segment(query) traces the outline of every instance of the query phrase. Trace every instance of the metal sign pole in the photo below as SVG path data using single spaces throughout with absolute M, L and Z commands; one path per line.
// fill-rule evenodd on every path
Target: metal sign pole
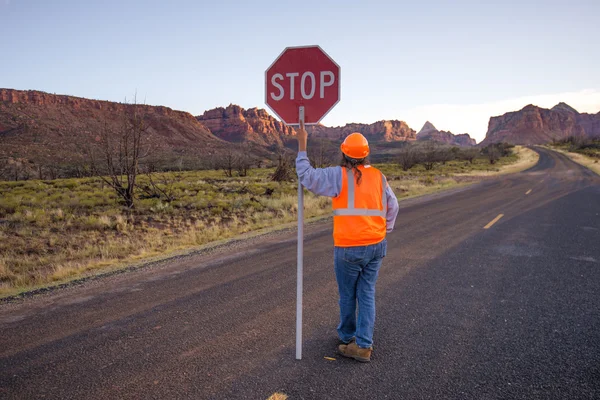
M 303 225 L 304 203 L 304 194 L 301 182 L 298 179 L 298 227 L 297 250 L 297 293 L 296 316 L 296 359 L 301 361 L 302 355 L 302 321 L 303 271 Z M 304 129 L 304 106 L 299 106 L 299 119 L 300 127 Z

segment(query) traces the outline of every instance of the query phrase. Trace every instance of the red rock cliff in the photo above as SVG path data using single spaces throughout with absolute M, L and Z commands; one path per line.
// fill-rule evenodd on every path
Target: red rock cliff
M 104 131 L 117 132 L 122 129 L 124 118 L 135 110 L 144 115 L 148 129 L 147 143 L 153 147 L 155 155 L 164 155 L 177 156 L 186 154 L 192 157 L 204 154 L 212 154 L 229 145 L 214 136 L 208 129 L 189 113 L 175 110 L 161 106 L 136 105 L 88 99 L 64 95 L 57 95 L 36 91 L 22 91 L 10 89 L 0 89 L 0 135 L 2 142 L 0 149 L 0 156 L 4 155 L 25 157 L 30 159 L 61 160 L 67 161 L 81 156 L 81 147 Z
M 500 116 L 490 118 L 487 135 L 481 145 L 499 142 L 506 142 L 525 145 L 549 143 L 554 140 L 560 140 L 572 136 L 580 136 L 595 137 L 600 136 L 600 112 L 596 114 L 579 113 L 571 107 L 564 103 L 560 103 L 551 109 L 542 108 L 533 105 L 529 105 L 518 111 L 510 112 Z
M 272 117 L 263 109 L 253 108 L 246 110 L 239 106 L 232 104 L 225 108 L 221 107 L 206 111 L 203 115 L 195 117 L 205 125 L 218 137 L 230 142 L 251 142 L 266 146 L 273 145 L 277 145 L 282 146 L 285 139 L 295 135 L 295 130 Z
M 407 125 L 404 121 L 392 120 L 382 120 L 371 124 L 351 123 L 341 127 L 327 127 L 322 125 L 308 126 L 307 130 L 309 134 L 314 137 L 323 137 L 332 140 L 342 140 L 351 133 L 358 132 L 362 133 L 369 141 L 380 141 L 384 142 L 403 141 L 409 141 L 416 140 L 416 132 Z

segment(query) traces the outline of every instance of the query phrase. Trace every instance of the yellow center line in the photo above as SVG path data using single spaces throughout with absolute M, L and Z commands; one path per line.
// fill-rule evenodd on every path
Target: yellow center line
M 492 226 L 505 215 L 503 214 L 499 214 L 499 215 L 487 224 L 484 228 L 484 229 L 488 229 Z
M 532 189 L 529 189 L 525 194 L 527 195 L 531 193 L 532 191 Z

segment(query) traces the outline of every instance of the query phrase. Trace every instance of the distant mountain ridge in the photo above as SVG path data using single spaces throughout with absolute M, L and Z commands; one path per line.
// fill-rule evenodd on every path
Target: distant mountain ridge
M 382 120 L 371 124 L 357 123 L 351 123 L 338 127 L 328 127 L 320 124 L 306 127 L 308 134 L 313 137 L 319 138 L 321 137 L 337 141 L 343 141 L 345 137 L 351 133 L 358 132 L 362 133 L 369 141 L 379 142 L 412 141 L 416 140 L 416 132 L 408 126 L 406 122 L 398 120 Z
M 250 142 L 262 145 L 282 145 L 296 135 L 296 130 L 284 124 L 270 115 L 266 110 L 257 108 L 245 109 L 237 105 L 231 104 L 227 108 L 220 107 L 209 110 L 196 117 L 199 121 L 205 125 L 219 138 L 232 142 Z M 322 125 L 305 126 L 310 137 L 317 138 L 324 138 L 335 141 L 341 141 L 350 133 L 359 132 L 365 135 L 368 140 L 376 142 L 408 141 L 416 140 L 416 132 L 409 127 L 404 121 L 392 120 L 383 120 L 370 124 L 352 123 L 339 127 L 329 127 Z
M 265 109 L 252 108 L 246 110 L 237 105 L 231 104 L 227 108 L 220 107 L 206 111 L 201 115 L 197 116 L 196 119 L 207 127 L 216 136 L 224 140 L 237 143 L 244 142 L 251 142 L 265 146 L 276 145 L 283 146 L 285 141 L 296 134 L 295 130 L 291 127 L 284 124 L 270 115 Z
M 544 144 L 557 140 L 561 140 L 570 136 L 593 137 L 600 137 L 600 111 L 596 114 L 580 113 L 568 104 L 562 102 L 549 109 L 529 104 L 519 111 L 509 112 L 502 115 L 490 118 L 486 136 L 480 145 L 484 146 L 491 143 L 504 142 L 522 145 Z
M 116 135 L 122 129 L 125 118 L 136 110 L 144 115 L 148 133 L 147 140 L 153 150 L 152 155 L 153 159 L 171 162 L 176 159 L 185 161 L 186 165 L 201 165 L 209 158 L 220 157 L 232 151 L 244 151 L 254 156 L 269 157 L 275 149 L 286 145 L 292 147 L 296 131 L 268 114 L 266 110 L 257 108 L 245 109 L 234 104 L 209 110 L 196 117 L 189 113 L 162 106 L 122 103 L 47 93 L 33 90 L 0 89 L 0 161 L 19 159 L 39 167 L 60 165 L 62 169 L 79 168 L 86 163 L 85 148 L 96 144 L 103 133 L 110 132 Z M 368 124 L 353 123 L 340 127 L 310 126 L 308 130 L 313 138 L 323 137 L 333 142 L 340 142 L 350 133 L 357 131 L 363 133 L 371 142 L 416 141 L 416 133 L 404 121 L 387 120 Z
M 476 140 L 470 137 L 468 133 L 456 135 L 450 132 L 437 130 L 431 122 L 427 121 L 426 122 L 418 133 L 416 137 L 418 141 L 433 140 L 433 141 L 455 146 L 476 146 Z
M 214 136 L 206 126 L 197 121 L 195 117 L 186 112 L 173 110 L 163 106 L 136 105 L 88 99 L 64 95 L 56 95 L 38 91 L 24 91 L 9 89 L 0 89 L 0 156 L 24 158 L 45 164 L 70 163 L 83 159 L 83 148 L 86 144 L 98 140 L 101 133 L 107 131 L 116 132 L 122 128 L 124 115 L 133 113 L 134 108 L 145 116 L 148 134 L 148 141 L 157 155 L 168 157 L 212 155 L 224 151 L 228 144 Z
M 259 107 L 246 109 L 234 104 L 209 110 L 196 117 L 189 113 L 162 106 L 136 105 L 31 91 L 0 89 L 0 158 L 22 158 L 46 165 L 67 165 L 76 161 L 81 162 L 84 157 L 82 145 L 98 139 L 98 135 L 106 129 L 116 132 L 122 127 L 123 117 L 137 107 L 146 117 L 150 142 L 159 155 L 171 159 L 185 157 L 192 160 L 201 160 L 207 157 L 218 157 L 234 149 L 262 157 L 271 157 L 276 148 L 287 146 L 292 147 L 296 133 L 295 129 L 284 124 Z M 573 136 L 600 137 L 600 112 L 596 114 L 580 113 L 566 103 L 560 103 L 550 109 L 529 105 L 521 110 L 490 118 L 488 132 L 482 145 L 504 141 L 516 144 L 538 144 Z M 370 124 L 352 123 L 337 127 L 318 125 L 306 127 L 311 138 L 324 138 L 339 143 L 351 132 L 361 132 L 373 143 L 388 143 L 421 140 L 433 140 L 451 145 L 472 146 L 476 142 L 467 134 L 455 135 L 450 132 L 437 130 L 428 120 L 418 133 L 401 120 L 382 120 Z

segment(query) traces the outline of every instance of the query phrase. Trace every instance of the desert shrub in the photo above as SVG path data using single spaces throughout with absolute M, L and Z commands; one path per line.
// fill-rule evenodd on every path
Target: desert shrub
M 56 187 L 73 190 L 72 189 L 78 188 L 81 184 L 78 180 L 74 179 L 67 179 L 69 180 L 64 180 L 58 185 Z M 88 188 L 90 186 L 84 185 Z M 86 188 L 81 188 L 84 189 Z
M 415 146 L 411 145 L 406 145 L 399 151 L 397 159 L 399 164 L 403 171 L 407 171 L 420 162 L 421 153 L 417 150 Z
M 493 146 L 492 146 L 485 153 L 490 163 L 490 164 L 494 164 L 501 156 L 501 154 L 497 147 Z
M 433 176 L 432 175 L 428 175 L 419 179 L 420 182 L 425 185 L 430 186 L 435 184 L 435 180 Z
M 502 142 L 500 143 L 494 143 L 487 146 L 482 149 L 482 154 L 488 159 L 490 164 L 494 164 L 502 157 L 507 157 L 511 155 L 514 145 Z
M 20 187 L 24 187 L 28 182 L 24 181 L 10 181 L 8 182 L 3 182 L 2 185 L 8 189 L 12 189 Z
M 58 208 L 57 209 L 53 209 L 49 211 L 50 218 L 52 219 L 52 222 L 56 222 L 63 221 L 65 218 L 65 214 L 63 210 L 64 209 Z
M 292 169 L 291 162 L 285 154 L 281 153 L 278 156 L 277 167 L 271 178 L 272 180 L 277 182 L 290 181 L 292 178 Z
M 95 230 L 100 230 L 111 229 L 116 226 L 116 221 L 111 219 L 109 216 L 103 215 L 98 216 L 96 215 L 91 215 L 87 216 L 81 217 L 80 222 L 82 229 Z
M 595 158 L 599 158 L 600 160 L 600 147 L 597 151 L 595 148 L 586 148 L 579 151 L 578 152 L 585 155 L 589 157 Z M 597 159 L 596 162 L 598 162 Z
M 427 172 L 433 169 L 437 163 L 443 162 L 445 163 L 447 155 L 445 154 L 446 152 L 444 148 L 436 142 L 429 140 L 420 148 L 420 159 L 419 163 L 424 167 Z
M 474 147 L 470 147 L 470 148 L 461 149 L 456 158 L 467 161 L 471 164 L 472 164 L 474 159 L 478 157 L 480 155 L 480 151 L 478 148 Z
M 17 211 L 21 204 L 19 200 L 15 198 L 0 198 L 0 216 L 7 216 L 5 215 L 13 214 Z

